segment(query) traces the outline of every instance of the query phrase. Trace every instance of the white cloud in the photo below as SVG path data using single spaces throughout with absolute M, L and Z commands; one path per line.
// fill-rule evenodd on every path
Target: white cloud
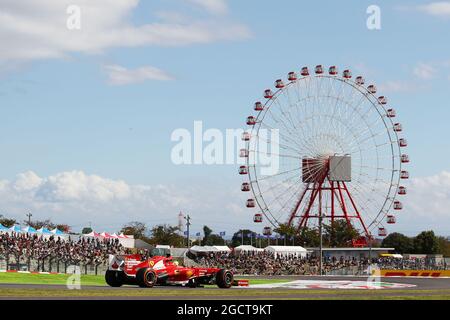
M 113 85 L 124 85 L 143 82 L 147 80 L 157 80 L 164 81 L 173 79 L 173 77 L 168 74 L 164 71 L 152 66 L 145 66 L 134 69 L 128 69 L 122 66 L 118 65 L 107 65 L 103 67 L 108 76 L 108 82 Z
M 434 2 L 424 5 L 418 6 L 417 9 L 421 11 L 431 15 L 438 16 L 450 17 L 450 1 L 443 1 L 439 2 Z
M 436 73 L 436 68 L 430 64 L 424 63 L 419 63 L 413 70 L 413 74 L 417 77 L 424 80 L 429 80 L 435 77 Z
M 450 235 L 450 172 L 444 171 L 435 175 L 426 177 L 414 178 L 408 183 L 408 195 L 405 196 L 404 201 L 405 207 L 398 215 L 398 224 L 393 229 L 398 228 L 404 230 L 413 230 L 417 231 L 434 229 L 443 235 Z
M 388 81 L 379 85 L 379 91 L 384 93 L 401 92 L 413 92 L 421 88 L 417 85 L 417 84 L 409 82 L 399 81 Z
M 178 212 L 182 210 L 189 213 L 195 221 L 194 229 L 199 231 L 206 223 L 217 232 L 223 229 L 247 224 L 251 221 L 242 198 L 235 202 L 243 205 L 236 207 L 230 199 L 237 199 L 241 193 L 238 186 L 233 186 L 228 191 L 226 187 L 218 190 L 212 186 L 192 185 L 182 187 L 170 185 L 135 185 L 129 184 L 122 180 L 114 180 L 95 175 L 89 175 L 81 171 L 71 171 L 58 173 L 47 177 L 40 177 L 32 171 L 19 174 L 13 181 L 0 180 L 0 201 L 2 205 L 2 214 L 22 220 L 25 213 L 31 211 L 34 219 L 44 219 L 49 218 L 56 222 L 71 224 L 77 232 L 90 221 L 100 229 L 112 232 L 127 222 L 135 220 L 146 222 L 150 225 L 166 223 L 176 224 Z M 224 198 L 224 192 L 230 196 Z M 225 222 L 225 226 L 219 222 Z
M 228 186 L 212 181 L 208 184 L 201 183 L 184 186 L 176 185 L 133 185 L 121 180 L 108 179 L 97 175 L 89 175 L 81 171 L 62 172 L 48 177 L 40 177 L 32 171 L 19 174 L 13 181 L 0 180 L 0 203 L 2 203 L 2 214 L 15 217 L 21 220 L 25 213 L 31 211 L 36 219 L 50 218 L 57 222 L 70 224 L 78 231 L 90 221 L 101 230 L 116 231 L 122 224 L 134 220 L 143 221 L 150 225 L 164 223 L 177 224 L 177 213 L 181 210 L 189 213 L 195 221 L 194 229 L 199 230 L 205 223 L 217 232 L 221 230 L 233 231 L 240 227 L 256 228 L 251 222 L 251 213 L 244 205 L 245 196 L 236 185 Z M 450 235 L 450 172 L 444 171 L 433 176 L 413 178 L 406 184 L 408 192 L 407 196 L 398 196 L 405 208 L 397 214 L 397 224 L 388 226 L 388 232 L 402 232 L 412 235 L 423 230 L 433 230 L 442 235 Z
M 188 0 L 188 1 L 201 7 L 214 14 L 220 14 L 222 15 L 227 13 L 228 12 L 228 8 L 227 4 L 225 0 Z
M 178 46 L 207 43 L 224 40 L 237 40 L 249 38 L 250 33 L 247 27 L 239 23 L 231 22 L 225 17 L 221 19 L 206 17 L 199 19 L 190 18 L 189 20 L 176 22 L 172 20 L 164 20 L 137 25 L 132 24 L 130 18 L 133 12 L 139 4 L 139 0 L 123 0 L 119 1 L 101 0 L 79 0 L 75 3 L 81 8 L 81 29 L 69 30 L 66 25 L 69 16 L 66 12 L 67 7 L 74 4 L 73 0 L 44 1 L 24 0 L 19 2 L 14 0 L 3 0 L 1 5 L 0 18 L 0 42 L 5 44 L 0 51 L 0 62 L 25 61 L 40 59 L 64 57 L 76 52 L 91 54 L 100 53 L 107 49 L 115 47 L 160 46 Z

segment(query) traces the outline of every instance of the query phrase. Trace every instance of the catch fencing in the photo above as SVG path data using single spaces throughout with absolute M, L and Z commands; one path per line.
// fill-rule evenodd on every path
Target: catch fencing
M 71 268 L 73 271 L 73 266 L 79 267 L 81 274 L 92 275 L 100 275 L 104 274 L 108 267 L 108 262 L 94 263 L 86 263 L 78 261 L 70 261 L 48 257 L 42 259 L 38 259 L 22 256 L 18 258 L 12 255 L 0 255 L 0 270 L 12 271 L 33 272 L 63 273 L 72 273 Z

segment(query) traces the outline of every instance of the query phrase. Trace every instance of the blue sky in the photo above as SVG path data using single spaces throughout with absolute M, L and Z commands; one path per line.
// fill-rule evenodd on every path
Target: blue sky
M 198 220 L 207 221 L 217 231 L 232 231 L 239 225 L 255 228 L 245 208 L 226 219 L 228 213 L 223 203 L 244 207 L 244 198 L 238 191 L 241 180 L 235 165 L 213 166 L 177 166 L 171 163 L 170 152 L 174 144 L 170 139 L 171 132 L 178 128 L 192 129 L 194 120 L 202 120 L 205 128 L 238 128 L 244 126 L 244 120 L 251 112 L 251 105 L 273 81 L 303 66 L 336 65 L 342 69 L 348 68 L 379 85 L 397 111 L 409 143 L 408 152 L 412 160 L 409 169 L 415 178 L 437 177 L 430 182 L 440 193 L 441 208 L 449 203 L 449 184 L 442 172 L 450 170 L 448 163 L 450 147 L 448 121 L 450 113 L 447 105 L 450 97 L 450 44 L 447 40 L 450 27 L 450 2 L 437 10 L 433 1 L 316 1 L 312 2 L 286 1 L 274 2 L 250 0 L 245 1 L 193 0 L 140 1 L 130 0 L 125 8 L 116 8 L 107 1 L 98 1 L 104 15 L 117 16 L 117 20 L 97 26 L 90 34 L 91 17 L 83 18 L 83 8 L 88 8 L 87 1 L 80 1 L 83 33 L 88 28 L 84 42 L 97 42 L 95 32 L 115 34 L 126 26 L 136 27 L 159 22 L 171 29 L 181 24 L 188 30 L 173 43 L 164 31 L 157 42 L 146 37 L 145 30 L 138 30 L 143 39 L 130 45 L 126 35 L 95 47 L 70 44 L 76 30 L 33 37 L 32 29 L 41 24 L 53 28 L 67 17 L 63 5 L 49 2 L 35 8 L 48 14 L 48 20 L 42 20 L 10 1 L 0 4 L 0 9 L 16 18 L 0 31 L 0 39 L 9 49 L 9 54 L 0 55 L 0 138 L 0 179 L 12 185 L 20 173 L 31 171 L 43 179 L 74 170 L 116 181 L 123 180 L 127 185 L 170 186 L 174 204 L 167 205 L 166 212 L 127 203 L 118 215 L 108 204 L 96 204 L 102 213 L 97 216 L 88 210 L 76 222 L 73 217 L 80 209 L 59 199 L 57 209 L 48 199 L 37 205 L 21 197 L 19 189 L 11 187 L 19 200 L 0 203 L 0 211 L 22 218 L 31 209 L 37 218 L 51 217 L 78 227 L 91 221 L 100 228 L 115 228 L 130 220 L 174 222 L 179 210 L 187 211 Z M 401 219 L 394 229 L 412 234 L 425 228 L 433 228 L 444 234 L 450 234 L 450 222 L 445 212 L 433 213 L 415 203 L 409 212 L 416 222 Z M 148 66 L 160 70 L 169 80 L 151 79 L 124 84 L 111 83 L 106 66 L 114 65 L 133 70 Z M 367 30 L 367 6 L 375 4 L 381 8 L 381 30 Z M 192 32 L 205 27 L 211 33 L 201 40 L 189 34 L 189 27 L 198 23 Z M 176 200 L 190 190 L 205 194 L 205 199 Z M 25 33 L 33 40 L 29 46 L 19 40 Z M 23 19 L 31 24 L 15 27 Z M 47 49 L 53 54 L 40 56 Z M 206 201 L 199 207 L 196 201 Z

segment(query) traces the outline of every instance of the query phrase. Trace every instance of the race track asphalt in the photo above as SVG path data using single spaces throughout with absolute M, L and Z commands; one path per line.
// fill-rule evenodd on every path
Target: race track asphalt
M 114 288 L 107 286 L 82 286 L 79 295 L 64 295 L 64 291 L 71 293 L 75 291 L 67 289 L 65 285 L 10 284 L 0 284 L 0 299 L 62 299 L 117 300 L 169 300 L 173 299 L 180 300 L 193 299 L 197 300 L 224 299 L 303 299 L 338 299 L 343 297 L 343 291 L 345 291 L 345 297 L 362 297 L 369 293 L 384 297 L 393 296 L 397 297 L 406 296 L 438 296 L 443 294 L 450 297 L 450 278 L 391 277 L 384 277 L 379 280 L 384 282 L 415 285 L 399 290 L 384 289 L 376 290 L 368 290 L 352 289 L 348 290 L 338 289 L 318 289 L 301 289 L 279 288 L 267 289 L 247 288 L 243 289 L 236 287 L 218 290 L 210 287 L 203 288 L 171 287 L 156 287 L 147 289 L 131 286 L 125 286 L 118 288 Z M 304 280 L 339 281 L 343 280 L 356 281 L 366 281 L 365 277 L 333 276 L 320 277 L 316 276 L 280 276 L 273 279 Z M 14 296 L 2 294 L 2 292 L 15 291 L 30 291 L 29 295 Z M 90 292 L 90 295 L 84 296 L 81 292 Z M 34 295 L 34 291 L 42 293 Z M 58 291 L 58 295 L 51 294 Z M 146 292 L 151 293 L 146 296 Z

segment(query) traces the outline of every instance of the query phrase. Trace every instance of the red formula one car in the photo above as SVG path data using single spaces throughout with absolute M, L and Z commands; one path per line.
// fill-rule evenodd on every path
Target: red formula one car
M 233 274 L 229 270 L 217 268 L 194 268 L 181 266 L 169 256 L 154 256 L 145 260 L 140 254 L 133 254 L 131 255 L 110 255 L 109 260 L 109 266 L 106 272 L 105 277 L 107 284 L 113 287 L 119 287 L 125 284 L 133 285 L 137 285 L 150 288 L 156 285 L 186 285 L 190 287 L 197 287 L 206 284 L 215 284 L 220 288 L 230 288 L 233 284 Z

